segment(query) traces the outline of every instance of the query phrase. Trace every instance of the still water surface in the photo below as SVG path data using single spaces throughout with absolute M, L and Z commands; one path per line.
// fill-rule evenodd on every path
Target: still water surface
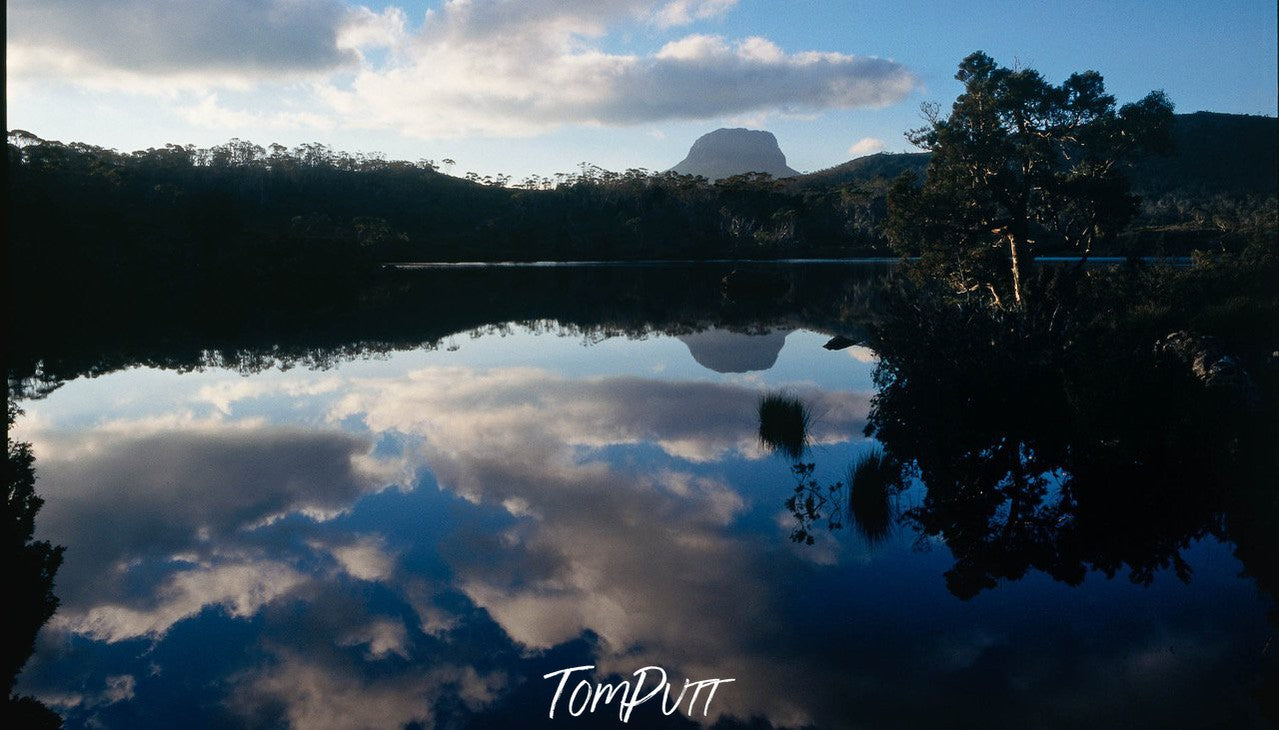
M 1207 536 L 1181 550 L 1191 581 L 1160 570 L 1148 586 L 1094 572 L 1074 587 L 1033 571 L 961 601 L 943 578 L 955 561 L 945 544 L 898 523 L 884 540 L 869 540 L 855 529 L 817 530 L 813 546 L 791 542 L 791 462 L 760 445 L 757 407 L 762 394 L 780 391 L 802 398 L 813 414 L 806 459 L 822 484 L 846 479 L 849 464 L 876 444 L 863 436 L 877 355 L 867 347 L 822 348 L 836 332 L 787 325 L 660 328 L 616 337 L 549 321 L 494 324 L 382 355 L 339 359 L 323 369 L 269 368 L 247 375 L 214 366 L 187 372 L 137 367 L 67 382 L 43 399 L 26 401 L 16 434 L 34 445 L 43 506 L 37 536 L 68 547 L 55 589 L 62 602 L 18 684 L 66 716 L 67 727 L 621 727 L 615 703 L 574 719 L 562 702 L 550 720 L 556 670 L 593 664 L 595 680 L 627 678 L 642 666 L 662 666 L 679 689 L 684 679 L 733 678 L 693 712 L 693 722 L 724 727 L 1245 727 L 1260 725 L 1255 696 L 1262 668 L 1273 665 L 1268 603 L 1226 542 Z M 656 699 L 636 709 L 629 726 L 689 725 L 688 707 L 663 718 Z M 894 499 L 897 513 L 921 502 L 924 488 L 917 483 Z

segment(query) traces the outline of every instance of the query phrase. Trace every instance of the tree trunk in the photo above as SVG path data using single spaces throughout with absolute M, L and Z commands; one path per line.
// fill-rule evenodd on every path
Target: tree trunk
M 1023 300 L 1022 293 L 1022 283 L 1023 279 L 1020 255 L 1023 244 L 1015 234 L 1008 235 L 1010 250 L 1011 270 L 1013 285 L 1014 300 L 1016 304 L 1020 306 Z

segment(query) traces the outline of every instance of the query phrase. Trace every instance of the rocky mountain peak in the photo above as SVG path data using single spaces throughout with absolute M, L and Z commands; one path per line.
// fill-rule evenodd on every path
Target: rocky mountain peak
M 799 172 L 789 167 L 774 135 L 767 131 L 738 128 L 722 128 L 701 136 L 695 141 L 686 158 L 671 170 L 681 174 L 699 175 L 714 180 L 751 172 L 763 172 L 778 178 L 797 176 Z

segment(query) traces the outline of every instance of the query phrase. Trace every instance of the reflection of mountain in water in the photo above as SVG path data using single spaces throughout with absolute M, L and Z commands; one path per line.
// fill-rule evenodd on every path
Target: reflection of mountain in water
M 626 266 L 392 271 L 362 292 L 358 303 L 337 304 L 330 310 L 252 307 L 229 296 L 226 308 L 179 312 L 186 303 L 152 307 L 143 314 L 123 316 L 106 309 L 69 320 L 52 310 L 30 307 L 5 342 L 11 392 L 26 396 L 47 391 L 67 380 L 89 373 L 101 374 L 137 365 L 180 370 L 225 365 L 250 374 L 278 364 L 324 366 L 345 359 L 436 344 L 450 335 L 509 322 L 555 321 L 566 330 L 601 338 L 620 335 L 675 334 L 709 326 L 746 331 L 774 327 L 854 334 L 874 316 L 879 282 L 892 268 L 880 265 L 818 266 L 759 265 L 785 281 L 786 299 L 729 300 L 721 294 L 722 280 L 731 265 Z
M 679 339 L 687 345 L 695 361 L 702 366 L 719 373 L 739 373 L 768 370 L 775 364 L 789 331 L 770 330 L 760 334 L 748 334 L 713 328 L 708 330 L 680 336 Z

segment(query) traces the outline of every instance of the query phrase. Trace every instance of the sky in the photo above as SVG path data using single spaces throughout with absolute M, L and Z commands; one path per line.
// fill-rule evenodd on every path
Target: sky
M 259 144 L 321 142 L 352 153 L 380 153 L 391 159 L 456 161 L 444 170 L 523 177 L 575 171 L 582 161 L 609 169 L 667 169 L 681 160 L 696 137 L 722 126 L 772 130 L 792 167 L 810 172 L 878 151 L 912 151 L 903 133 L 921 124 L 920 103 L 949 104 L 960 90 L 952 74 L 962 57 L 981 49 L 1003 64 L 1035 68 L 1055 83 L 1085 68 L 1099 71 L 1121 104 L 1162 88 L 1181 111 L 1277 114 L 1276 9 L 1273 0 L 1064 2 L 1033 0 L 964 3 L 936 0 L 369 0 L 7 0 L 6 123 L 48 139 L 84 142 L 127 151 L 173 143 L 209 146 L 239 137 Z

